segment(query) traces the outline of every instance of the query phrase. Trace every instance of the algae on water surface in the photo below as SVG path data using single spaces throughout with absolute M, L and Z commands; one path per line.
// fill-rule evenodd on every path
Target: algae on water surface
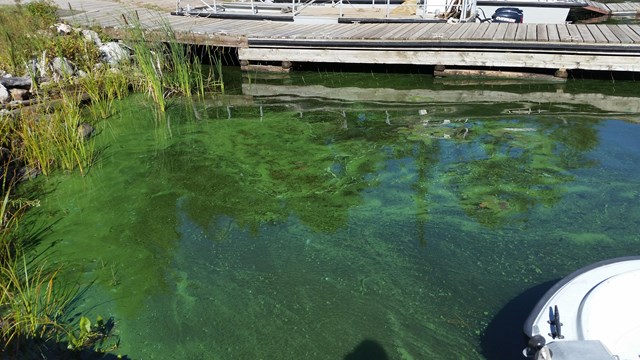
M 213 102 L 175 103 L 158 122 L 148 104 L 134 97 L 122 102 L 117 116 L 104 123 L 97 147 L 104 149 L 100 162 L 82 179 L 65 175 L 37 180 L 51 189 L 34 216 L 52 225 L 52 232 L 42 240 L 42 247 L 51 247 L 67 267 L 66 277 L 87 286 L 77 310 L 115 317 L 121 340 L 121 352 L 136 358 L 343 358 L 368 338 L 381 346 L 390 358 L 491 358 L 493 344 L 484 341 L 493 318 L 508 301 L 530 287 L 558 277 L 592 261 L 625 254 L 637 247 L 638 221 L 638 146 L 628 134 L 640 134 L 639 125 L 604 117 L 492 114 L 486 106 L 475 117 L 466 112 L 475 105 L 464 105 L 462 119 L 455 104 L 430 104 L 426 115 L 418 111 L 424 104 L 345 101 L 318 98 L 254 96 L 252 105 L 232 105 L 233 95 Z M 505 343 L 507 349 L 520 347 L 519 323 Z M 510 108 L 514 104 L 500 104 L 495 108 Z

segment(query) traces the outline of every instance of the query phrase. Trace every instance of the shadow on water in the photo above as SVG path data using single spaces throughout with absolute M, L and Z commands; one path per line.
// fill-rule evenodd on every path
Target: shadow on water
M 389 357 L 383 347 L 375 340 L 366 339 L 359 343 L 357 347 L 351 352 L 344 357 L 344 360 L 389 360 Z
M 534 307 L 539 300 L 559 279 L 557 279 L 540 284 L 529 289 L 514 298 L 510 301 L 500 310 L 489 324 L 481 340 L 482 355 L 487 359 L 491 360 L 496 359 L 517 359 L 522 357 L 522 351 L 526 345 L 526 337 L 523 331 L 524 323 Z
M 0 353 L 0 359 L 47 359 L 70 360 L 126 360 L 131 359 L 125 355 L 118 355 L 96 351 L 92 349 L 76 350 L 67 349 L 68 344 L 64 342 L 58 342 L 53 339 L 46 340 L 29 338 L 21 338 L 14 341 L 20 344 L 20 349 L 15 351 L 10 347 L 2 349 Z

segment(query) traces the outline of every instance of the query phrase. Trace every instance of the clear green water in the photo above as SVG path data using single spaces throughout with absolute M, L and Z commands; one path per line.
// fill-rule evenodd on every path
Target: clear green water
M 83 289 L 76 313 L 115 318 L 121 353 L 137 359 L 386 359 L 517 359 L 523 346 L 522 323 L 533 305 L 552 282 L 582 266 L 611 257 L 638 254 L 640 247 L 640 127 L 634 83 L 577 81 L 566 84 L 480 85 L 437 83 L 428 76 L 413 75 L 300 73 L 273 79 L 248 79 L 229 73 L 227 96 L 194 103 L 174 102 L 165 117 L 158 118 L 145 98 L 137 95 L 122 103 L 118 114 L 102 124 L 95 140 L 103 153 L 87 177 L 60 175 L 36 181 L 43 205 L 30 215 L 51 227 L 40 243 L 52 258 L 65 265 L 65 278 Z M 378 357 L 363 355 L 378 350 Z

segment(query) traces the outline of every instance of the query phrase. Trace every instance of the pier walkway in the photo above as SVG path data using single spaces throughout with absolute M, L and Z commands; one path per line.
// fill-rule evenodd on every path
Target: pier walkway
M 601 3 L 589 0 L 585 1 L 594 8 L 600 8 L 608 12 L 614 16 L 640 16 L 640 3 L 636 2 L 606 3 Z
M 125 26 L 123 17 L 137 16 L 143 26 L 151 30 L 161 28 L 166 21 L 176 32 L 180 41 L 195 44 L 237 48 L 239 58 L 243 64 L 267 63 L 286 64 L 299 62 L 328 63 L 437 65 L 447 67 L 477 67 L 498 69 L 529 68 L 570 70 L 575 69 L 606 71 L 640 72 L 640 24 L 538 24 L 472 23 L 451 24 L 443 23 L 370 23 L 306 24 L 264 21 L 173 16 L 169 15 L 170 8 L 157 6 L 147 7 L 100 0 L 56 0 L 69 14 L 64 19 L 72 23 L 99 26 L 116 35 Z

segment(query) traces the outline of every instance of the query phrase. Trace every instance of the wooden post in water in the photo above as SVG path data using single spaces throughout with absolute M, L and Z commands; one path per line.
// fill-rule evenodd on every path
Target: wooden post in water
M 554 76 L 559 78 L 566 79 L 568 78 L 568 73 L 567 69 L 563 68 L 559 68 L 555 73 Z

